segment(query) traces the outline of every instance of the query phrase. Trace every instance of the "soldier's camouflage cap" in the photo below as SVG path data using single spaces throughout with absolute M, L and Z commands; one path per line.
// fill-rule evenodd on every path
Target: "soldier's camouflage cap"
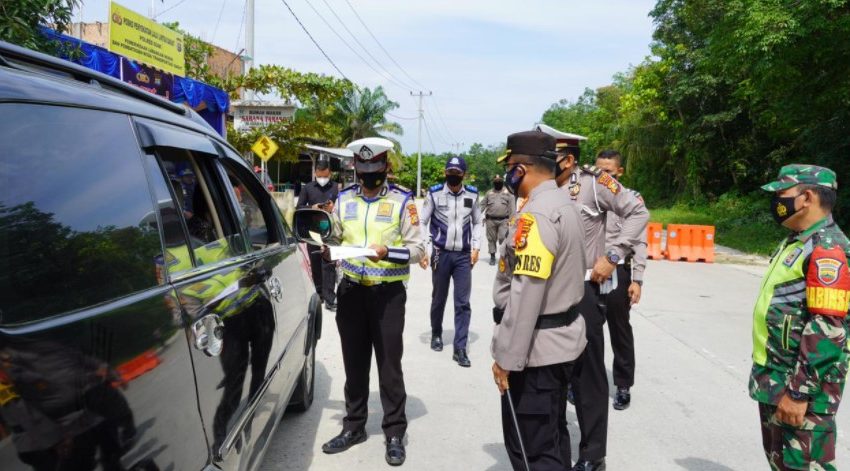
M 837 190 L 837 177 L 834 171 L 827 168 L 813 165 L 793 164 L 782 167 L 776 180 L 760 187 L 765 191 L 772 192 L 782 191 L 800 184 L 818 185 Z

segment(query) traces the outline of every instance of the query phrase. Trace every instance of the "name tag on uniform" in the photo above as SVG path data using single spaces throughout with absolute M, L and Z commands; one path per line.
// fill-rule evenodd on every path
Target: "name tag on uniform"
M 437 206 L 440 207 L 446 207 L 448 204 L 447 199 L 445 195 L 441 195 L 437 197 L 436 202 Z
M 473 206 L 473 199 L 471 198 L 464 198 L 464 207 L 467 208 L 472 208 Z
M 350 201 L 346 203 L 344 210 L 344 220 L 354 220 L 358 218 L 358 205 L 356 201 Z
M 377 216 L 376 214 L 375 220 L 381 222 L 390 222 L 392 219 L 393 210 L 394 206 L 393 203 L 387 202 L 381 202 L 378 206 Z

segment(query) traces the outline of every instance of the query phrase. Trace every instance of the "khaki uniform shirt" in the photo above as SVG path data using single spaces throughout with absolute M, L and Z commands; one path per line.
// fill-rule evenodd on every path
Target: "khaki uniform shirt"
M 580 301 L 584 293 L 584 243 L 579 214 L 575 205 L 569 204 L 569 198 L 557 186 L 553 179 L 536 187 L 519 213 L 510 221 L 508 236 L 501 249 L 498 273 L 494 285 L 494 301 L 496 306 L 505 309 L 501 324 L 495 326 L 491 349 L 492 356 L 503 369 L 519 372 L 526 367 L 537 367 L 573 361 L 582 353 L 586 345 L 584 318 L 580 316 L 570 325 L 551 329 L 535 330 L 538 316 L 563 313 Z
M 584 229 L 586 248 L 586 268 L 591 269 L 598 258 L 613 250 L 622 259 L 629 255 L 645 236 L 646 226 L 649 219 L 649 213 L 642 200 L 637 197 L 634 192 L 627 191 L 616 179 L 592 166 L 584 166 L 575 170 L 567 182 L 561 189 L 566 192 L 571 200 L 578 205 Z M 610 211 L 622 219 L 621 231 L 609 241 L 606 241 L 606 214 Z
M 485 195 L 481 205 L 486 217 L 492 217 L 499 218 L 512 216 L 515 212 L 515 198 L 505 188 L 500 191 L 489 190 Z
M 647 233 L 644 229 L 641 239 L 633 248 L 630 254 L 632 258 L 631 268 L 633 281 L 642 281 L 646 266 L 648 254 L 647 249 Z M 607 218 L 606 227 L 606 247 L 613 245 L 617 237 L 622 230 L 624 219 L 615 215 L 611 215 Z M 636 191 L 626 188 L 625 191 L 633 193 L 642 201 L 642 197 Z

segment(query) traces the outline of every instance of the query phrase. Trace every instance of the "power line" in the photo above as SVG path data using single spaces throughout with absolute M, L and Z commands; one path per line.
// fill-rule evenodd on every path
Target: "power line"
M 172 6 L 154 15 L 153 19 L 155 19 L 172 10 L 176 8 L 182 4 L 187 0 L 181 0 Z
M 247 5 L 247 0 L 245 0 L 243 3 L 242 17 L 239 28 L 237 33 L 236 44 L 234 47 L 233 51 L 239 51 L 239 44 L 242 34 L 242 28 L 244 27 Z
M 440 141 L 444 144 L 449 145 L 449 140 L 445 138 L 442 132 L 436 124 L 436 123 L 430 114 L 426 114 L 423 109 L 423 119 L 427 121 L 429 119 L 434 129 L 434 134 L 437 138 Z
M 214 44 L 216 35 L 217 35 L 217 31 L 220 25 L 223 13 L 225 9 L 227 2 L 227 0 L 223 0 L 222 5 L 220 9 L 216 24 L 214 28 L 210 42 L 212 44 Z
M 325 0 L 321 0 L 338 21 L 353 39 L 379 67 L 385 71 L 391 81 L 394 80 L 402 85 L 404 90 L 411 90 L 414 88 L 388 70 L 360 41 L 354 33 L 349 29 L 347 24 L 343 21 L 330 4 Z
M 351 81 L 339 68 L 322 48 L 311 34 L 292 9 L 289 5 L 286 0 L 281 0 L 287 8 L 291 14 L 314 44 L 328 61 L 341 76 L 350 82 Z
M 391 117 L 395 119 L 406 120 L 416 120 L 419 118 L 417 117 L 405 117 L 396 115 L 392 113 L 387 112 L 386 115 Z
M 379 47 L 396 66 L 415 84 L 424 89 L 428 88 L 423 85 L 410 75 L 389 53 L 386 49 L 372 32 L 371 30 L 365 23 L 358 13 L 349 0 L 345 0 L 349 7 L 366 30 Z
M 450 129 L 447 125 L 445 120 L 440 110 L 435 96 L 431 96 L 434 106 L 434 108 L 437 113 L 437 117 L 438 117 L 451 141 L 457 141 L 456 140 Z
M 365 64 L 377 74 L 388 80 L 395 85 L 403 89 L 407 89 L 407 87 L 400 85 L 396 82 L 394 82 L 392 78 L 385 75 L 385 74 L 378 70 L 353 48 L 326 19 L 312 4 L 309 0 L 305 0 L 305 2 L 331 31 L 341 41 Z
M 436 148 L 432 139 L 429 128 L 427 122 L 423 122 L 428 139 L 432 149 L 433 154 L 436 155 L 437 153 Z

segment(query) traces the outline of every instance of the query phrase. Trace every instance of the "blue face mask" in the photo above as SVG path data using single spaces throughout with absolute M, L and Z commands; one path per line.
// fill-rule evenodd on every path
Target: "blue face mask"
M 520 166 L 519 165 L 515 165 L 507 171 L 504 178 L 506 187 L 511 194 L 516 195 L 523 179 L 525 175 L 524 174 L 518 175 Z

